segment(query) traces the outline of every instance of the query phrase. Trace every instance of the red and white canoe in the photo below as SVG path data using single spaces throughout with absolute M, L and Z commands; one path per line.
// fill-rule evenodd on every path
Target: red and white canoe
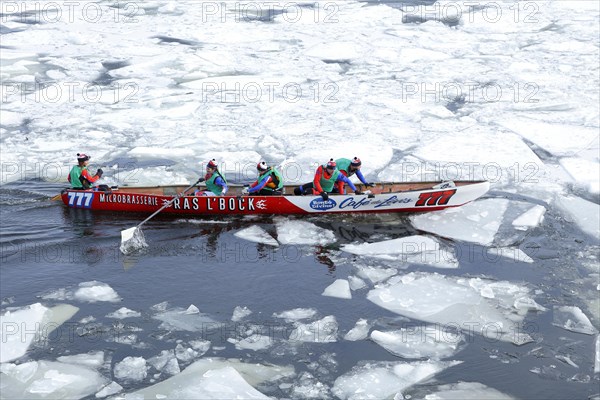
M 369 189 L 371 194 L 330 195 L 326 202 L 319 196 L 296 196 L 292 194 L 286 194 L 278 196 L 239 196 L 243 187 L 239 185 L 231 185 L 227 196 L 211 197 L 189 195 L 178 198 L 161 213 L 188 215 L 277 214 L 283 215 L 290 214 L 368 213 L 425 212 L 460 206 L 484 195 L 489 189 L 489 181 L 456 181 L 448 183 L 438 182 L 391 183 L 382 182 Z M 74 208 L 109 211 L 151 213 L 157 210 L 179 193 L 187 188 L 184 186 L 159 186 L 155 187 L 122 187 L 106 192 L 89 190 L 83 191 L 65 189 L 61 194 L 62 200 L 66 206 Z M 292 193 L 294 186 L 287 186 L 283 193 Z M 356 185 L 360 190 L 367 190 L 360 185 Z

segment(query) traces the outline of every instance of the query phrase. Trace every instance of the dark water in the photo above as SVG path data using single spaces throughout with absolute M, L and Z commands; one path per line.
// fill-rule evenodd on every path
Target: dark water
M 68 209 L 59 202 L 49 200 L 61 187 L 37 182 L 21 182 L 0 187 L 1 249 L 0 288 L 4 306 L 25 306 L 39 301 L 48 305 L 65 302 L 81 307 L 79 312 L 45 344 L 36 346 L 21 360 L 54 360 L 57 356 L 101 350 L 111 356 L 113 364 L 128 356 L 152 357 L 175 347 L 178 340 L 211 340 L 212 347 L 205 356 L 233 357 L 252 362 L 294 366 L 297 373 L 308 371 L 328 386 L 362 360 L 401 361 L 370 340 L 347 342 L 341 338 L 362 317 L 374 323 L 373 329 L 398 329 L 408 321 L 365 300 L 368 289 L 354 291 L 351 301 L 321 296 L 322 290 L 335 280 L 353 275 L 358 258 L 339 251 L 340 244 L 388 239 L 420 233 L 410 226 L 407 218 L 394 215 L 320 218 L 307 220 L 336 233 L 337 242 L 327 246 L 282 246 L 276 249 L 236 238 L 236 230 L 256 224 L 275 235 L 274 219 L 267 217 L 255 219 L 239 217 L 217 221 L 211 217 L 186 220 L 164 216 L 157 217 L 145 225 L 144 232 L 150 247 L 135 257 L 125 257 L 119 251 L 120 231 L 136 225 L 145 215 L 94 212 Z M 537 261 L 530 264 L 486 257 L 486 248 L 443 240 L 464 254 L 457 270 L 444 270 L 412 265 L 400 266 L 405 272 L 424 271 L 460 276 L 479 276 L 526 283 L 545 292 L 534 298 L 550 311 L 528 314 L 524 322 L 536 342 L 520 346 L 475 336 L 469 337 L 467 346 L 452 358 L 464 362 L 437 375 L 436 381 L 407 390 L 417 398 L 425 394 L 431 385 L 462 381 L 479 382 L 518 398 L 537 399 L 583 399 L 598 393 L 598 377 L 593 375 L 594 340 L 591 336 L 573 333 L 552 325 L 552 305 L 575 304 L 586 310 L 574 291 L 576 277 L 587 276 L 578 264 L 575 249 L 589 248 L 592 242 L 549 209 L 543 225 L 528 235 L 515 238 L 521 248 Z M 334 314 L 339 324 L 338 341 L 334 343 L 296 343 L 292 345 L 287 341 L 291 325 L 272 317 L 275 313 L 299 307 L 318 309 L 318 318 Z M 171 331 L 161 327 L 151 306 L 167 301 L 171 307 L 187 308 L 192 303 L 211 319 L 197 332 Z M 120 303 L 40 300 L 41 295 L 60 289 L 76 287 L 79 283 L 95 280 L 109 284 L 123 298 Z M 260 327 L 260 333 L 271 336 L 276 344 L 263 351 L 238 350 L 226 339 L 237 338 L 250 326 Z M 120 323 L 104 316 L 124 306 L 142 313 L 141 318 L 127 318 Z M 253 313 L 237 324 L 230 320 L 235 306 L 247 306 Z M 290 393 L 274 385 L 258 388 L 269 396 L 288 397 Z M 577 369 L 557 359 L 555 355 L 568 355 L 579 365 Z M 138 336 L 134 345 L 117 342 L 132 333 Z M 142 383 L 123 385 L 128 390 L 148 386 L 150 377 Z M 76 323 L 86 316 L 94 316 L 96 321 L 86 324 Z M 529 370 L 544 367 L 545 374 L 537 375 Z M 103 373 L 110 378 L 110 369 Z

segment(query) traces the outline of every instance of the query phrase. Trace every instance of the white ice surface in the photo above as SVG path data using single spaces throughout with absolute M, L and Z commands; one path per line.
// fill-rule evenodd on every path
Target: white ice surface
M 66 288 L 62 288 L 42 296 L 43 299 L 52 300 L 79 300 L 79 301 L 92 303 L 99 302 L 119 302 L 121 299 L 115 290 L 105 283 L 97 281 L 89 281 L 80 283 L 77 289 Z
M 543 220 L 546 209 L 544 206 L 539 205 L 535 205 L 515 219 L 512 223 L 515 229 L 522 230 L 526 230 L 538 226 Z
M 438 325 L 423 325 L 412 328 L 384 332 L 377 330 L 371 332 L 371 339 L 391 353 L 402 358 L 410 358 L 417 359 L 421 358 L 440 359 L 447 358 L 453 356 L 465 342 L 464 336 Z
M 375 399 L 394 398 L 395 393 L 401 395 L 403 391 L 411 386 L 428 379 L 447 368 L 462 363 L 459 361 L 423 361 L 410 363 L 400 362 L 376 362 L 354 367 L 351 371 L 337 378 L 332 389 L 333 393 L 342 400 L 351 399 L 363 399 L 368 398 Z
M 596 336 L 595 356 L 594 371 L 595 375 L 600 373 L 600 334 Z
M 319 320 L 308 323 L 295 322 L 295 329 L 289 334 L 289 341 L 293 343 L 298 342 L 328 343 L 337 341 L 338 326 L 336 318 L 333 316 L 327 316 Z
M 147 360 L 147 363 L 158 371 L 163 372 L 170 375 L 174 375 L 180 372 L 179 365 L 174 350 L 163 350 L 159 355 L 152 357 Z
M 166 380 L 154 385 L 126 395 L 124 399 L 137 399 L 141 398 L 150 399 L 170 398 L 185 399 L 223 399 L 238 398 L 242 399 L 253 398 L 268 398 L 253 387 L 262 382 L 269 381 L 293 374 L 293 368 L 267 365 L 243 363 L 237 360 L 231 359 L 206 358 L 195 362 L 180 373 Z
M 142 357 L 136 357 L 128 356 L 121 361 L 115 364 L 113 372 L 115 378 L 121 381 L 126 382 L 137 382 L 141 381 L 145 379 L 147 375 L 147 365 L 146 360 Z
M 141 313 L 127 308 L 126 307 L 122 307 L 117 310 L 113 312 L 108 314 L 106 317 L 110 318 L 121 319 L 137 317 L 141 317 Z
M 236 307 L 233 312 L 231 319 L 233 322 L 237 322 L 252 314 L 252 311 L 246 307 L 236 306 Z
M 262 228 L 254 224 L 253 226 L 243 229 L 234 233 L 234 236 L 253 242 L 265 244 L 272 246 L 279 246 L 279 243 L 269 234 Z
M 307 221 L 295 220 L 291 220 L 283 218 L 276 218 L 277 235 L 277 239 L 281 244 L 288 245 L 324 245 L 329 244 L 335 241 L 335 234 L 328 230 L 319 227 Z
M 366 287 L 366 283 L 360 278 L 352 275 L 348 277 L 348 279 L 351 290 L 355 291 L 363 288 Z
M 513 399 L 513 398 L 497 390 L 476 382 L 457 382 L 459 383 L 443 385 L 438 387 L 436 392 L 429 394 L 425 396 L 425 400 L 509 400 Z
M 120 392 L 123 390 L 123 387 L 117 383 L 113 381 L 112 382 L 104 387 L 94 395 L 97 398 L 102 398 L 107 397 Z
M 343 245 L 342 250 L 354 254 L 387 260 L 397 260 L 408 263 L 422 264 L 440 268 L 458 268 L 458 262 L 452 251 L 441 247 L 440 242 L 435 239 L 428 236 L 415 235 L 389 240 L 379 242 Z
M 558 195 L 556 201 L 557 206 L 565 213 L 569 220 L 573 221 L 581 230 L 595 238 L 600 240 L 600 205 L 591 202 L 576 196 L 564 196 Z
M 352 297 L 349 284 L 347 280 L 343 279 L 336 279 L 332 284 L 325 288 L 322 294 L 324 296 L 334 297 L 344 299 L 351 299 Z
M 207 323 L 214 323 L 215 321 L 210 317 L 205 314 L 197 312 L 189 312 L 189 309 L 175 308 L 173 309 L 167 310 L 160 312 L 153 316 L 153 318 L 162 321 L 161 326 L 160 324 L 161 329 L 166 329 L 186 331 L 200 331 L 205 328 Z
M 18 365 L 6 363 L 0 365 L 0 369 L 3 374 L 2 379 L 2 399 L 65 399 L 82 398 L 95 393 L 107 383 L 107 379 L 94 370 L 81 365 L 73 365 L 59 362 L 41 361 L 33 361 Z
M 99 368 L 103 365 L 104 361 L 104 351 L 95 351 L 93 352 L 73 355 L 63 356 L 58 357 L 57 361 L 65 363 L 73 364 L 77 364 L 92 368 Z
M 262 350 L 266 349 L 272 346 L 274 343 L 273 337 L 269 336 L 261 335 L 254 335 L 241 339 L 237 339 L 229 338 L 227 342 L 233 343 L 238 350 L 251 350 L 255 351 Z
M 567 171 L 574 181 L 592 193 L 597 194 L 600 192 L 600 163 L 576 157 L 568 157 L 566 158 L 561 158 L 560 161 L 561 166 Z
M 0 316 L 0 323 L 1 327 L 0 336 L 0 362 L 6 362 L 14 360 L 26 354 L 27 350 L 35 340 L 46 340 L 49 334 L 63 323 L 72 317 L 79 309 L 73 306 L 65 304 L 58 305 L 50 308 L 43 306 L 39 302 L 31 305 L 14 310 L 8 310 Z
M 598 333 L 598 330 L 594 327 L 589 319 L 578 306 L 558 306 L 553 308 L 553 325 L 563 328 L 570 331 L 591 335 Z
M 473 202 L 460 207 L 434 212 L 424 214 L 416 215 L 410 217 L 411 222 L 415 228 L 449 238 L 486 245 L 493 244 L 495 234 L 497 233 L 510 201 L 503 199 L 487 199 Z
M 274 313 L 272 317 L 284 319 L 288 322 L 298 321 L 304 319 L 309 319 L 313 317 L 317 314 L 317 310 L 310 308 L 295 308 L 297 309 L 288 310 L 278 313 Z
M 347 332 L 345 336 L 344 335 L 344 340 L 350 341 L 354 341 L 363 340 L 367 338 L 369 334 L 370 326 L 367 319 L 359 319 L 351 330 Z
M 379 285 L 368 293 L 367 299 L 382 307 L 401 315 L 428 322 L 451 325 L 469 333 L 479 334 L 491 338 L 522 344 L 532 340 L 529 336 L 519 332 L 517 324 L 523 320 L 524 316 L 529 310 L 537 309 L 536 303 L 530 298 L 529 289 L 524 286 L 505 281 L 493 281 L 476 278 L 463 278 L 445 277 L 439 274 L 411 273 L 406 275 L 393 277 L 383 285 Z

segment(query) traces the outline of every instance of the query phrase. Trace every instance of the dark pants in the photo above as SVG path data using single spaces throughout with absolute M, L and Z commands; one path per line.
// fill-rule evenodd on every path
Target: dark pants
M 254 193 L 249 194 L 251 195 L 260 196 L 279 195 L 282 195 L 282 190 L 274 190 L 264 189 L 264 188 L 259 191 Z
M 297 188 L 295 188 L 294 193 L 296 195 L 313 195 L 314 184 L 315 183 L 311 182 L 303 185 Z M 330 193 L 338 193 L 338 189 L 335 185 L 333 189 Z

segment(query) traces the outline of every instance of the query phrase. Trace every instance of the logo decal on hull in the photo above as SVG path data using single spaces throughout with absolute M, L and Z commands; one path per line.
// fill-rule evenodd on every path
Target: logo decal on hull
M 330 199 L 326 201 L 323 200 L 319 197 L 311 201 L 309 205 L 311 209 L 318 210 L 328 210 L 334 208 L 337 204 L 334 200 Z
M 441 191 L 437 192 L 425 193 L 420 194 L 419 198 L 416 203 L 415 206 L 419 207 L 424 206 L 447 205 L 449 201 L 452 196 L 456 193 L 456 188 L 451 190 Z

